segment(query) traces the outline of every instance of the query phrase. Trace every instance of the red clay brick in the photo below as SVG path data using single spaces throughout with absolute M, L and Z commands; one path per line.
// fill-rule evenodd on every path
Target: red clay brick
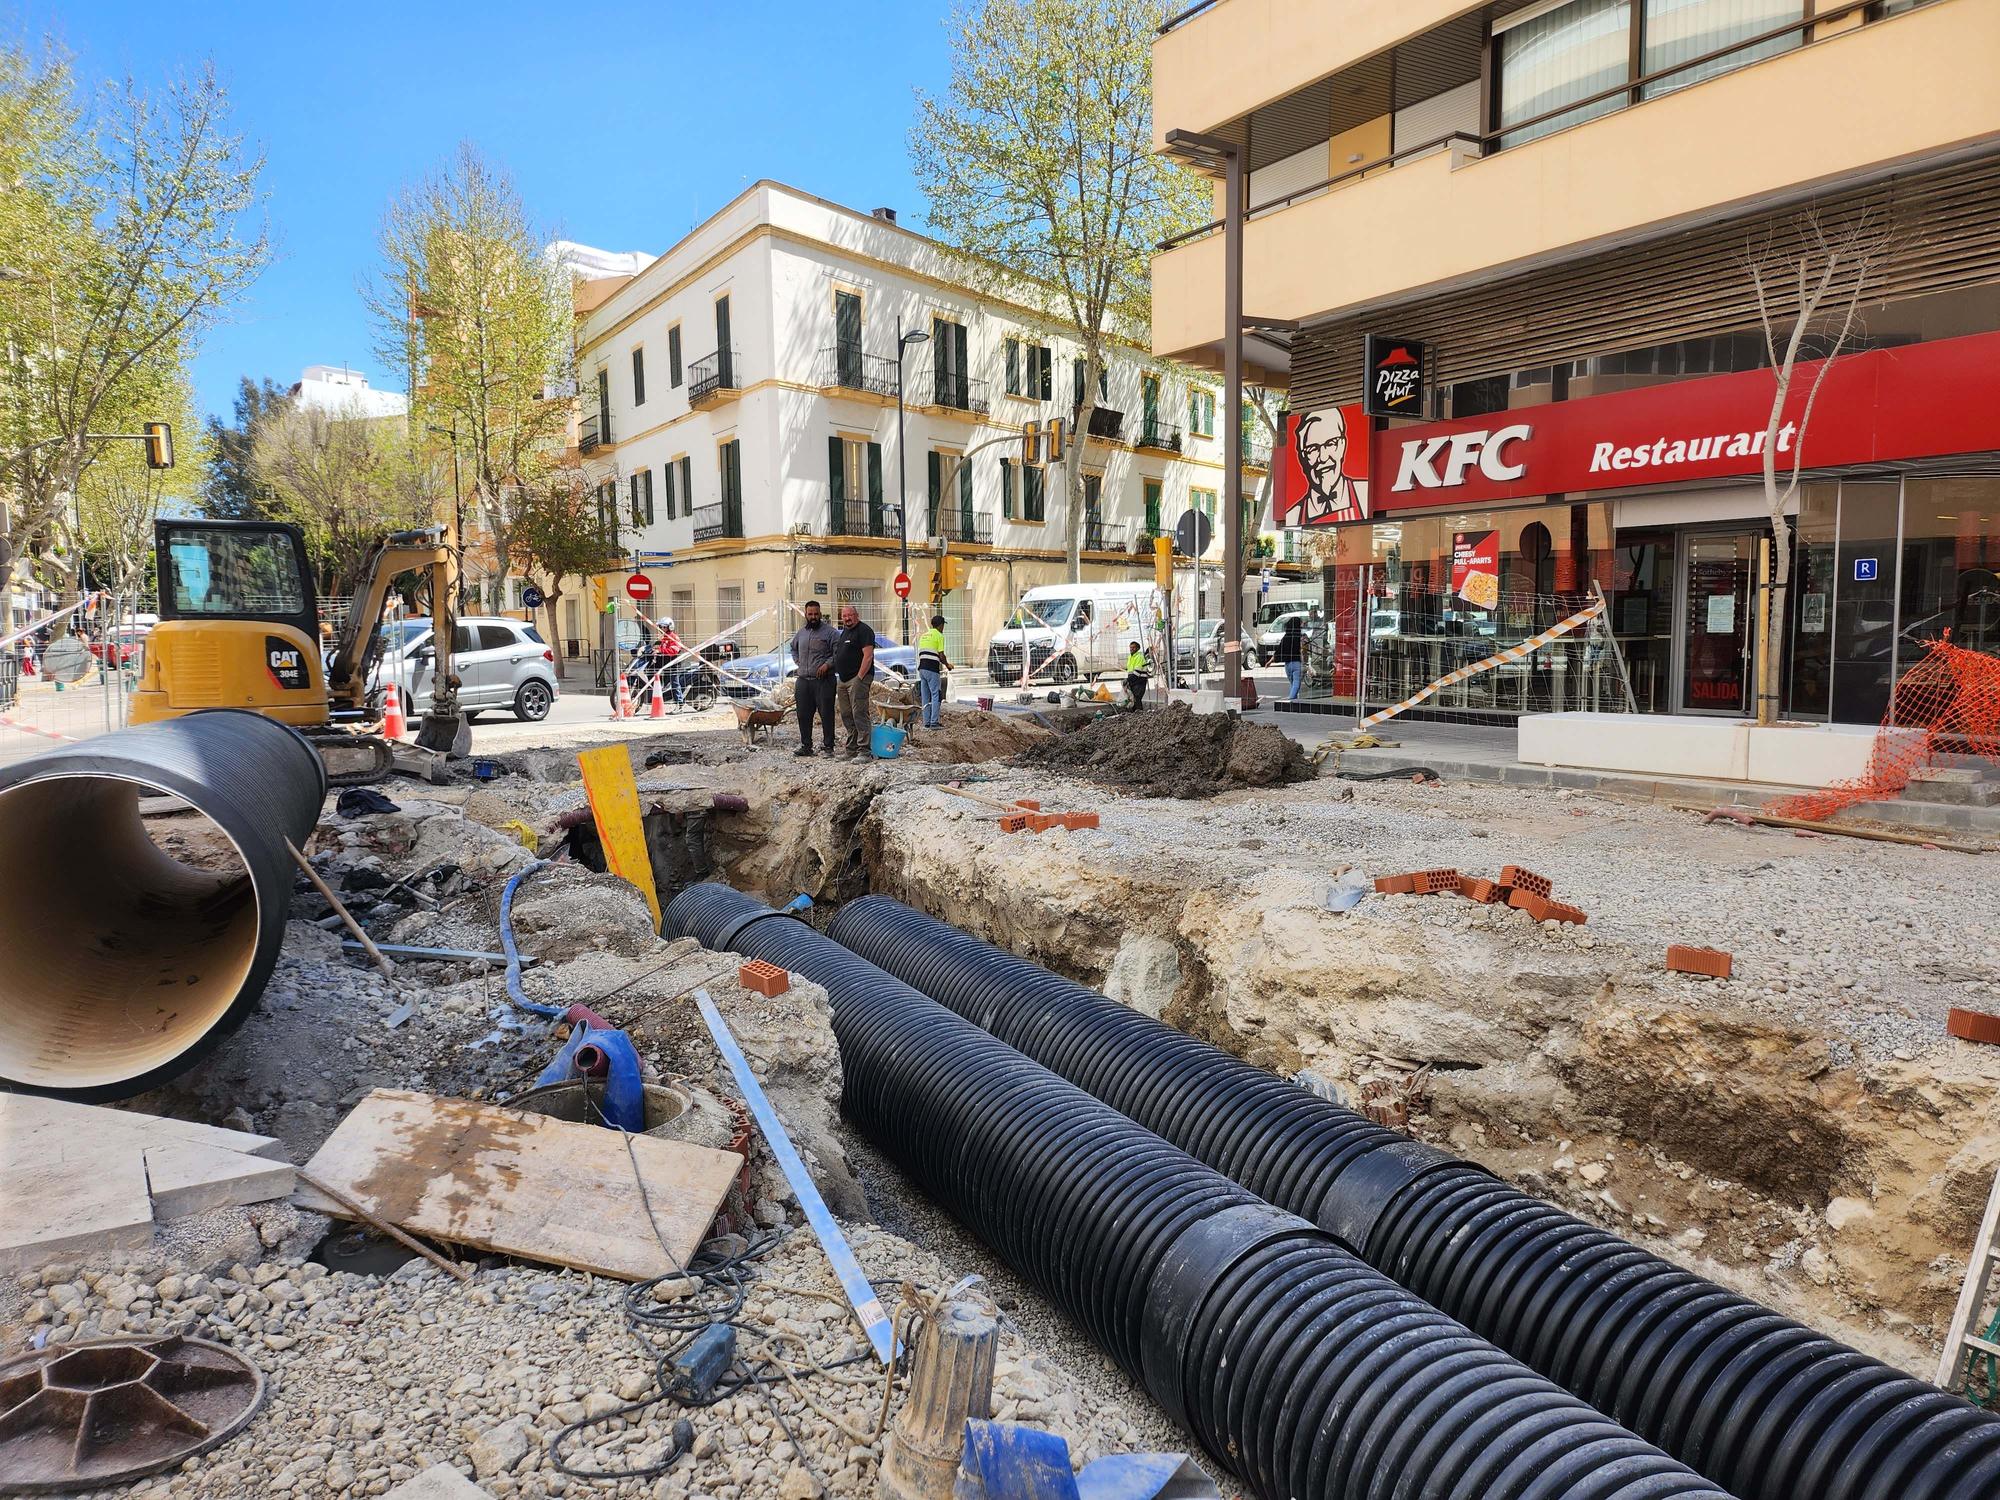
M 1432 869 L 1415 873 L 1415 892 L 1420 894 L 1457 893 L 1459 885 L 1459 872 L 1454 869 Z
M 2000 1044 L 2000 1016 L 1966 1010 L 1954 1007 L 1948 1011 L 1947 1030 L 1949 1035 L 1969 1041 L 1988 1044 Z
M 1032 812 L 1026 815 L 1029 829 L 1036 832 L 1046 831 L 1055 827 L 1062 826 L 1063 820 L 1060 815 L 1050 813 Z
M 1511 889 L 1524 890 L 1546 899 L 1552 895 L 1552 881 L 1548 878 L 1511 864 L 1503 867 L 1499 877 L 1499 883 Z
M 739 972 L 739 982 L 743 988 L 774 998 L 785 993 L 789 987 L 789 975 L 787 971 L 764 960 L 751 960 L 741 965 Z
M 1552 900 L 1547 900 L 1548 915 L 1559 921 L 1579 925 L 1587 923 L 1587 914 L 1583 910 L 1568 903 Z
M 1032 811 L 1040 811 L 1042 806 L 1038 800 L 1023 798 L 1017 798 L 1014 804 L 1015 807 Z
M 1720 979 L 1730 978 L 1733 968 L 1733 959 L 1731 953 L 1706 947 L 1687 945 L 1669 945 L 1666 957 L 1666 966 L 1671 971 L 1705 976 Z
M 1529 890 L 1523 889 L 1512 889 L 1506 903 L 1511 907 L 1527 912 L 1534 921 L 1538 922 L 1549 919 L 1551 915 L 1550 904 L 1547 899 Z
M 1378 894 L 1414 894 L 1417 878 L 1415 874 L 1406 873 L 1379 877 L 1375 881 L 1375 889 Z
M 1503 900 L 1502 888 L 1491 879 L 1469 877 L 1461 875 L 1458 888 L 1460 895 L 1482 904 L 1494 904 Z
M 1100 826 L 1100 815 L 1095 812 L 1069 812 L 1060 815 L 1063 825 L 1070 830 L 1078 830 L 1096 828 Z
M 1001 816 L 997 821 L 1000 829 L 1003 833 L 1013 833 L 1028 830 L 1030 813 L 1016 813 Z

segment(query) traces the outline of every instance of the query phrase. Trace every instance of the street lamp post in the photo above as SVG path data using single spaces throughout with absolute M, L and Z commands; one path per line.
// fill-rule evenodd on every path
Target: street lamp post
M 900 571 L 904 576 L 908 575 L 909 559 L 904 378 L 905 353 L 908 347 L 926 342 L 929 334 L 919 329 L 903 331 L 899 315 L 896 322 L 897 336 L 897 400 L 898 448 Z M 902 601 L 902 641 L 907 644 L 910 638 L 909 603 L 905 597 Z
M 461 604 L 465 590 L 465 562 L 463 552 L 463 517 L 462 486 L 459 463 L 458 438 L 456 431 L 427 424 L 427 432 L 450 438 L 453 476 L 453 545 Z

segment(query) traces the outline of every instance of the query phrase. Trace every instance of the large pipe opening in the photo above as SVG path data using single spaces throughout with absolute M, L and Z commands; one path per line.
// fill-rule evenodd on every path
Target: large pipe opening
M 172 857 L 155 843 L 139 813 L 139 798 L 165 789 L 109 775 L 65 775 L 0 790 L 0 954 L 0 1076 L 29 1087 L 55 1091 L 95 1089 L 158 1070 L 179 1057 L 222 1022 L 250 977 L 259 931 L 258 894 L 242 847 L 210 818 L 201 821 L 226 851 L 204 869 Z
M 170 1079 L 218 1044 L 255 1004 L 279 956 L 296 872 L 290 849 L 310 839 L 326 793 L 325 772 L 316 751 L 297 731 L 253 713 L 223 709 L 103 735 L 0 770 L 0 1067 L 0 1086 L 87 1101 L 128 1097 Z M 177 797 L 184 806 L 152 823 L 140 815 L 142 797 Z

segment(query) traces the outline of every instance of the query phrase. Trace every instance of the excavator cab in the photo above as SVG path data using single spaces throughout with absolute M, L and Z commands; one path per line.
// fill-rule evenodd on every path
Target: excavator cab
M 392 580 L 411 571 L 428 574 L 436 639 L 450 642 L 457 582 L 454 558 L 439 529 L 390 534 L 372 545 L 345 622 L 324 642 L 303 534 L 286 522 L 161 519 L 155 526 L 160 621 L 149 636 L 130 719 L 137 724 L 223 706 L 253 710 L 298 728 L 319 746 L 334 784 L 362 784 L 388 774 L 393 748 L 386 740 L 354 731 L 374 716 L 367 703 L 367 682 L 381 645 L 378 627 Z M 437 686 L 417 739 L 420 749 L 463 754 L 470 734 L 457 705 L 458 680 L 448 653 L 435 664 Z

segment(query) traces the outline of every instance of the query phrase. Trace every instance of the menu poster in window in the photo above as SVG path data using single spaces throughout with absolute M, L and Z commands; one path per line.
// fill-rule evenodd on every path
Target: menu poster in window
M 1822 593 L 1813 593 L 1802 596 L 1800 628 L 1802 634 L 1825 634 L 1826 614 L 1826 595 Z
M 1497 607 L 1499 599 L 1499 578 L 1498 574 L 1499 536 L 1497 530 L 1459 531 L 1453 533 L 1451 587 L 1453 593 L 1478 609 L 1491 610 Z

